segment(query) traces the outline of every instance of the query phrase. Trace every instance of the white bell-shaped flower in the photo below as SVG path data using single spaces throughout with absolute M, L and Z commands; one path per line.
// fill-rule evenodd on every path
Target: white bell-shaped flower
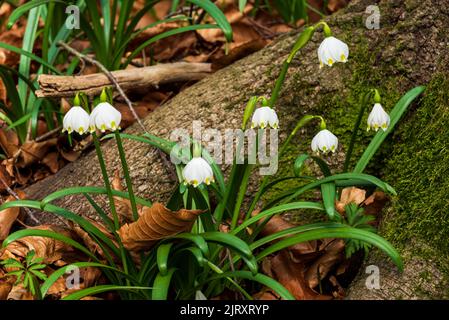
M 257 108 L 253 115 L 251 124 L 251 128 L 256 128 L 258 127 L 263 129 L 267 127 L 268 125 L 272 128 L 274 129 L 278 129 L 279 127 L 279 122 L 278 117 L 275 111 L 271 108 L 267 106 L 263 107 Z
M 338 138 L 332 133 L 328 130 L 327 129 L 323 129 L 315 135 L 315 136 L 312 140 L 311 147 L 313 151 L 319 153 L 319 151 L 326 153 L 330 151 L 335 152 L 338 146 Z
M 384 110 L 380 103 L 375 103 L 373 108 L 370 114 L 369 114 L 367 122 L 368 126 L 367 130 L 373 129 L 377 132 L 379 128 L 381 128 L 385 131 L 386 131 L 390 123 L 390 117 Z
M 67 131 L 70 135 L 73 131 L 80 133 L 78 134 L 83 134 L 88 131 L 90 120 L 89 114 L 80 106 L 73 106 L 65 115 L 63 119 L 63 132 Z
M 320 45 L 318 49 L 318 56 L 320 63 L 320 68 L 322 68 L 324 64 L 331 66 L 337 62 L 346 62 L 349 56 L 349 49 L 346 43 L 332 36 L 329 36 L 324 39 Z
M 120 129 L 121 113 L 110 104 L 106 102 L 102 102 L 97 105 L 92 112 L 90 116 L 90 130 L 94 132 L 97 127 L 101 132 L 105 132 L 107 130 L 116 131 L 114 130 Z
M 193 185 L 195 188 L 199 185 L 203 183 L 207 185 L 215 181 L 214 180 L 213 172 L 211 167 L 207 161 L 200 157 L 193 157 L 187 164 L 184 168 L 182 172 L 183 179 L 185 184 Z

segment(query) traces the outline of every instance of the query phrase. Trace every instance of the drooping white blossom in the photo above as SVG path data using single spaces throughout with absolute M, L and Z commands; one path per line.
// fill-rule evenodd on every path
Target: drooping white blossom
M 385 131 L 386 131 L 390 123 L 390 117 L 385 111 L 381 105 L 380 103 L 375 103 L 375 104 L 371 112 L 368 117 L 367 123 L 368 125 L 368 130 L 372 129 L 376 131 L 380 128 L 381 128 Z
M 83 134 L 88 131 L 90 120 L 89 114 L 80 106 L 73 106 L 65 115 L 63 119 L 63 132 L 67 131 L 70 135 L 73 131 L 80 133 L 78 134 Z
M 211 167 L 207 161 L 200 157 L 193 157 L 187 164 L 184 168 L 182 172 L 183 179 L 186 184 L 192 185 L 196 188 L 200 184 L 204 183 L 207 185 L 215 181 L 214 180 L 213 172 Z
M 121 113 L 110 104 L 107 102 L 102 102 L 97 105 L 92 112 L 90 116 L 90 130 L 93 131 L 97 128 L 102 132 L 104 132 L 107 130 L 116 131 L 114 130 L 120 129 Z
M 328 153 L 329 151 L 334 152 L 335 152 L 338 146 L 338 138 L 332 133 L 328 130 L 327 129 L 323 129 L 315 135 L 316 136 L 312 139 L 311 146 L 312 150 L 315 152 L 319 153 L 320 151 L 324 153 Z
M 329 36 L 324 39 L 320 45 L 318 49 L 318 56 L 320 63 L 320 68 L 326 65 L 331 66 L 337 62 L 341 62 L 345 63 L 349 56 L 349 49 L 347 44 L 340 40 L 332 36 Z
M 259 127 L 259 128 L 263 129 L 269 126 L 274 129 L 278 129 L 279 127 L 279 122 L 278 117 L 274 109 L 271 108 L 267 106 L 263 107 L 257 108 L 253 115 L 251 124 L 251 128 L 255 128 Z

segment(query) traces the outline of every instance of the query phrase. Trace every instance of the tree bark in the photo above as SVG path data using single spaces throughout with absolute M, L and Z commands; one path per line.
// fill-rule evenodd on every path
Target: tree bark
M 134 68 L 111 72 L 117 81 L 124 90 L 135 90 L 143 88 L 149 88 L 168 83 L 197 80 L 204 79 L 211 71 L 211 64 L 205 63 L 192 63 L 178 62 L 180 63 L 162 64 L 135 69 Z M 40 90 L 36 90 L 36 97 L 71 97 L 81 91 L 90 96 L 99 95 L 104 87 L 113 85 L 104 73 L 89 74 L 91 75 L 74 76 L 40 75 L 38 79 Z
M 413 87 L 435 81 L 437 76 L 447 75 L 449 54 L 446 32 L 449 28 L 449 2 L 441 0 L 374 1 L 370 0 L 353 0 L 347 8 L 326 19 L 335 36 L 349 44 L 350 56 L 348 63 L 320 69 L 316 52 L 323 35 L 318 32 L 293 62 L 276 108 L 280 119 L 282 141 L 304 114 L 320 114 L 326 118 L 329 128 L 340 137 L 341 145 L 336 155 L 328 159 L 335 169 L 340 168 L 358 106 L 358 95 L 373 86 L 381 91 L 384 105 L 389 111 L 401 95 Z M 429 125 L 429 118 L 416 116 L 429 104 L 427 115 L 439 112 L 444 119 L 448 104 L 439 96 L 446 97 L 436 87 L 427 91 L 424 99 L 436 99 L 426 103 L 416 103 L 388 142 L 370 170 L 392 184 L 401 186 L 398 197 L 387 210 L 381 225 L 380 233 L 387 236 L 398 247 L 405 260 L 405 270 L 401 275 L 382 253 L 373 251 L 349 290 L 348 299 L 448 298 L 448 260 L 443 248 L 448 242 L 433 242 L 436 233 L 447 228 L 449 221 L 444 215 L 448 206 L 447 201 L 440 207 L 432 208 L 438 229 L 426 237 L 417 223 L 408 220 L 398 226 L 395 219 L 405 204 L 400 200 L 414 192 L 418 180 L 422 178 L 419 172 L 420 168 L 408 171 L 407 176 L 394 176 L 400 169 L 387 159 L 406 157 L 415 162 L 420 161 L 420 149 L 404 155 L 403 149 L 416 143 L 416 132 L 409 134 L 406 130 L 421 126 L 438 138 L 447 127 Z M 219 71 L 185 90 L 146 118 L 144 124 L 149 132 L 167 138 L 174 129 L 183 128 L 191 132 L 193 120 L 202 120 L 202 128 L 215 128 L 223 131 L 227 128 L 239 128 L 246 103 L 252 95 L 269 95 L 284 60 L 288 55 L 298 34 L 294 33 L 280 38 L 268 47 Z M 155 201 L 166 201 L 175 185 L 170 179 L 164 164 L 152 148 L 134 141 L 127 141 L 125 146 L 135 190 L 140 195 Z M 29 197 L 39 199 L 51 192 L 70 186 L 100 185 L 101 177 L 95 154 L 91 152 L 52 176 L 26 189 Z M 306 151 L 315 128 L 301 132 L 289 158 L 280 160 L 281 172 L 290 165 L 295 154 Z M 381 289 L 368 290 L 366 284 L 365 267 L 371 263 L 379 267 Z M 365 25 L 366 7 L 377 4 L 380 10 L 380 29 L 368 30 Z M 114 141 L 107 141 L 102 147 L 111 173 L 120 166 Z M 91 209 L 76 197 L 69 197 L 57 203 L 81 214 L 91 213 Z M 440 162 L 441 154 L 437 151 L 425 155 L 428 162 L 437 161 L 446 170 L 449 162 Z M 415 236 L 397 241 L 391 234 L 401 234 L 404 230 Z M 438 185 L 423 183 L 421 192 L 432 193 Z M 131 134 L 140 133 L 140 128 L 134 125 L 125 131 Z M 366 134 L 359 142 L 366 142 L 370 137 Z M 364 149 L 358 149 L 354 154 L 359 156 Z

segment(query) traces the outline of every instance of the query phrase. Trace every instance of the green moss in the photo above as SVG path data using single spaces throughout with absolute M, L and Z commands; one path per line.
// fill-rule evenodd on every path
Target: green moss
M 449 203 L 447 193 L 449 189 L 449 181 L 447 177 L 449 166 L 449 155 L 448 151 L 449 131 L 447 127 L 449 120 L 449 81 L 446 75 L 441 74 L 434 76 L 419 107 L 396 132 L 394 136 L 395 145 L 383 172 L 386 180 L 393 183 L 398 193 L 398 197 L 393 202 L 392 209 L 388 211 L 388 228 L 384 231 L 387 237 L 399 245 L 403 244 L 411 238 L 416 237 L 420 238 L 441 252 L 449 252 Z

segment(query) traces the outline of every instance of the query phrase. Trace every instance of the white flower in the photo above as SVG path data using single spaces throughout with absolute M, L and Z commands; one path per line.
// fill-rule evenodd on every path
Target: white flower
M 390 116 L 385 112 L 380 103 L 375 103 L 375 104 L 370 114 L 369 114 L 367 122 L 368 126 L 367 130 L 372 129 L 376 130 L 377 132 L 379 128 L 381 128 L 385 131 L 386 131 L 390 123 Z
M 192 185 L 196 187 L 202 183 L 208 185 L 212 182 L 214 182 L 213 172 L 211 167 L 207 161 L 200 157 L 195 157 L 187 163 L 182 172 L 183 180 L 184 178 L 184 183 Z
M 74 131 L 78 132 L 79 134 L 83 134 L 88 130 L 89 126 L 89 115 L 82 107 L 78 106 L 74 106 L 66 113 L 63 119 L 63 132 L 67 131 L 69 134 Z
M 103 132 L 107 130 L 114 131 L 121 128 L 119 127 L 121 120 L 121 113 L 110 104 L 106 102 L 102 102 L 97 105 L 92 112 L 90 116 L 90 130 L 94 132 L 96 127 Z
M 338 146 L 338 138 L 332 133 L 328 130 L 327 129 L 323 129 L 315 135 L 315 136 L 312 140 L 311 147 L 314 152 L 318 152 L 321 151 L 324 153 L 326 153 L 330 151 L 335 152 Z
M 318 56 L 320 63 L 320 68 L 322 68 L 324 64 L 331 66 L 336 62 L 346 62 L 348 58 L 349 54 L 349 50 L 347 44 L 336 38 L 332 36 L 329 36 L 324 39 L 320 45 L 318 49 Z
M 251 128 L 254 128 L 259 127 L 263 129 L 268 125 L 272 128 L 274 129 L 278 129 L 279 127 L 279 122 L 278 117 L 275 111 L 271 108 L 267 106 L 263 107 L 257 108 L 253 115 L 252 119 Z

